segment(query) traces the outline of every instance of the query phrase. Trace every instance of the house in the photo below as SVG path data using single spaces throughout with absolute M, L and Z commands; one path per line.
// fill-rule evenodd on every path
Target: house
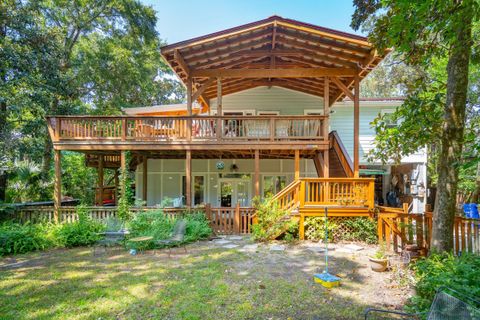
M 183 105 L 160 106 L 126 109 L 126 116 L 48 116 L 49 131 L 54 145 L 56 174 L 55 197 L 58 212 L 61 195 L 61 150 L 69 150 L 87 153 L 87 164 L 99 168 L 98 203 L 103 204 L 118 191 L 118 174 L 114 187 L 105 185 L 102 172 L 108 168 L 128 168 L 135 172 L 136 196 L 150 205 L 157 205 L 167 198 L 184 198 L 184 204 L 189 207 L 205 204 L 217 208 L 250 207 L 253 197 L 273 194 L 284 207 L 296 211 L 301 217 L 320 214 L 319 208 L 324 205 L 338 205 L 337 211 L 369 215 L 376 202 L 384 204 L 388 192 L 395 187 L 401 202 L 410 202 L 414 211 L 424 211 L 426 176 L 424 152 L 405 159 L 398 166 L 367 163 L 364 155 L 372 146 L 374 131 L 369 124 L 380 112 L 392 112 L 402 101 L 398 99 L 360 99 L 359 83 L 384 57 L 363 37 L 275 16 L 266 19 L 166 46 L 161 49 L 162 55 L 187 88 L 187 103 Z M 127 164 L 126 151 L 131 151 L 132 158 Z

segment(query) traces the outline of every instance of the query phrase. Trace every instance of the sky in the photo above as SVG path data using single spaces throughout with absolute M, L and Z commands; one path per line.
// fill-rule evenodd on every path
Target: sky
M 234 0 L 141 0 L 144 4 L 153 6 L 157 13 L 157 30 L 163 40 L 170 44 L 215 32 L 232 27 L 266 18 L 272 15 L 276 15 L 346 32 L 362 35 L 360 31 L 353 31 L 350 27 L 351 17 L 354 11 L 352 0 Z

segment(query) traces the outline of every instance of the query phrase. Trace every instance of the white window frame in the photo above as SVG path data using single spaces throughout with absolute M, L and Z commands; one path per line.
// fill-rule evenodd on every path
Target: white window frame
M 269 115 L 276 116 L 280 115 L 280 111 L 257 111 L 257 115 L 263 115 L 267 116 Z
M 227 113 L 240 113 L 244 116 L 249 115 L 255 115 L 255 111 L 254 109 L 240 110 L 236 109 L 232 109 L 224 110 L 222 108 L 223 115 L 230 115 Z M 219 114 L 218 113 L 216 109 L 213 113 L 215 115 Z M 233 116 L 235 116 L 234 114 Z
M 323 116 L 324 114 L 324 110 L 323 108 L 321 109 L 304 109 L 304 115 L 318 115 Z

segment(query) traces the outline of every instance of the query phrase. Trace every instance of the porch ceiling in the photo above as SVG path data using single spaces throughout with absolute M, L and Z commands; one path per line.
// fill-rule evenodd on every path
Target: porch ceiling
M 199 151 L 191 151 L 192 159 L 254 159 L 254 150 L 217 150 L 199 150 Z M 142 162 L 142 158 L 145 156 L 150 159 L 185 159 L 186 155 L 185 151 L 179 150 L 163 150 L 159 151 L 132 151 L 132 162 L 130 167 L 135 167 L 138 163 Z M 86 155 L 86 165 L 92 167 L 98 167 L 98 156 L 101 155 L 106 156 L 104 164 L 105 168 L 118 168 L 120 165 L 120 152 L 104 151 L 90 151 L 85 153 Z M 295 150 L 260 150 L 259 153 L 261 159 L 294 159 L 295 154 Z M 300 150 L 300 157 L 311 159 L 315 157 L 317 150 Z
M 194 90 L 199 90 L 203 93 L 195 98 L 206 100 L 216 98 L 217 92 L 216 77 L 222 77 L 222 94 L 226 95 L 259 86 L 278 86 L 322 97 L 325 76 L 336 76 L 347 88 L 352 89 L 355 73 L 362 79 L 383 59 L 386 53 L 378 54 L 367 38 L 276 16 L 272 16 L 266 19 L 162 47 L 162 55 L 186 85 L 188 77 L 192 78 Z M 335 83 L 330 82 L 329 93 L 331 104 L 345 96 Z

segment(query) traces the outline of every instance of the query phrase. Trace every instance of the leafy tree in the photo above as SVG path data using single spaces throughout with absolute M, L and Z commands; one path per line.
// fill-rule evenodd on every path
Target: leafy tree
M 77 0 L 73 1 L 61 0 L 5 0 L 0 3 L 0 137 L 0 167 L 8 166 L 12 172 L 15 161 L 27 159 L 41 165 L 41 178 L 46 186 L 51 179 L 51 164 L 52 146 L 46 128 L 44 117 L 50 114 L 118 114 L 122 108 L 180 101 L 184 98 L 183 88 L 179 83 L 168 76 L 169 70 L 158 52 L 161 42 L 155 29 L 156 19 L 154 10 L 135 0 Z M 7 175 L 0 172 L 0 201 L 4 200 L 7 187 Z M 72 189 L 65 192 L 73 195 L 76 191 Z M 68 188 L 73 186 L 63 185 Z
M 453 223 L 456 206 L 456 197 L 458 186 L 458 178 L 464 141 L 469 68 L 472 54 L 477 48 L 478 44 L 473 44 L 472 27 L 479 19 L 479 4 L 477 0 L 430 0 L 415 2 L 404 0 L 354 0 L 356 10 L 352 18 L 352 27 L 357 29 L 369 19 L 374 19 L 373 26 L 369 36 L 379 50 L 393 47 L 397 52 L 404 54 L 405 60 L 408 64 L 419 66 L 425 69 L 437 60 L 446 57 L 446 66 L 443 72 L 446 76 L 444 105 L 440 112 L 439 146 L 437 169 L 438 173 L 437 192 L 433 222 L 432 245 L 435 250 L 448 251 L 452 249 L 453 241 Z M 440 97 L 436 97 L 422 106 L 422 94 L 436 92 L 432 87 L 428 87 L 418 93 L 419 100 L 407 100 L 406 105 L 410 104 L 410 109 L 420 105 L 421 120 L 429 116 L 426 112 L 435 109 L 432 104 Z M 423 129 L 422 131 L 416 131 L 415 138 L 421 139 Z M 436 111 L 432 120 L 435 121 Z

